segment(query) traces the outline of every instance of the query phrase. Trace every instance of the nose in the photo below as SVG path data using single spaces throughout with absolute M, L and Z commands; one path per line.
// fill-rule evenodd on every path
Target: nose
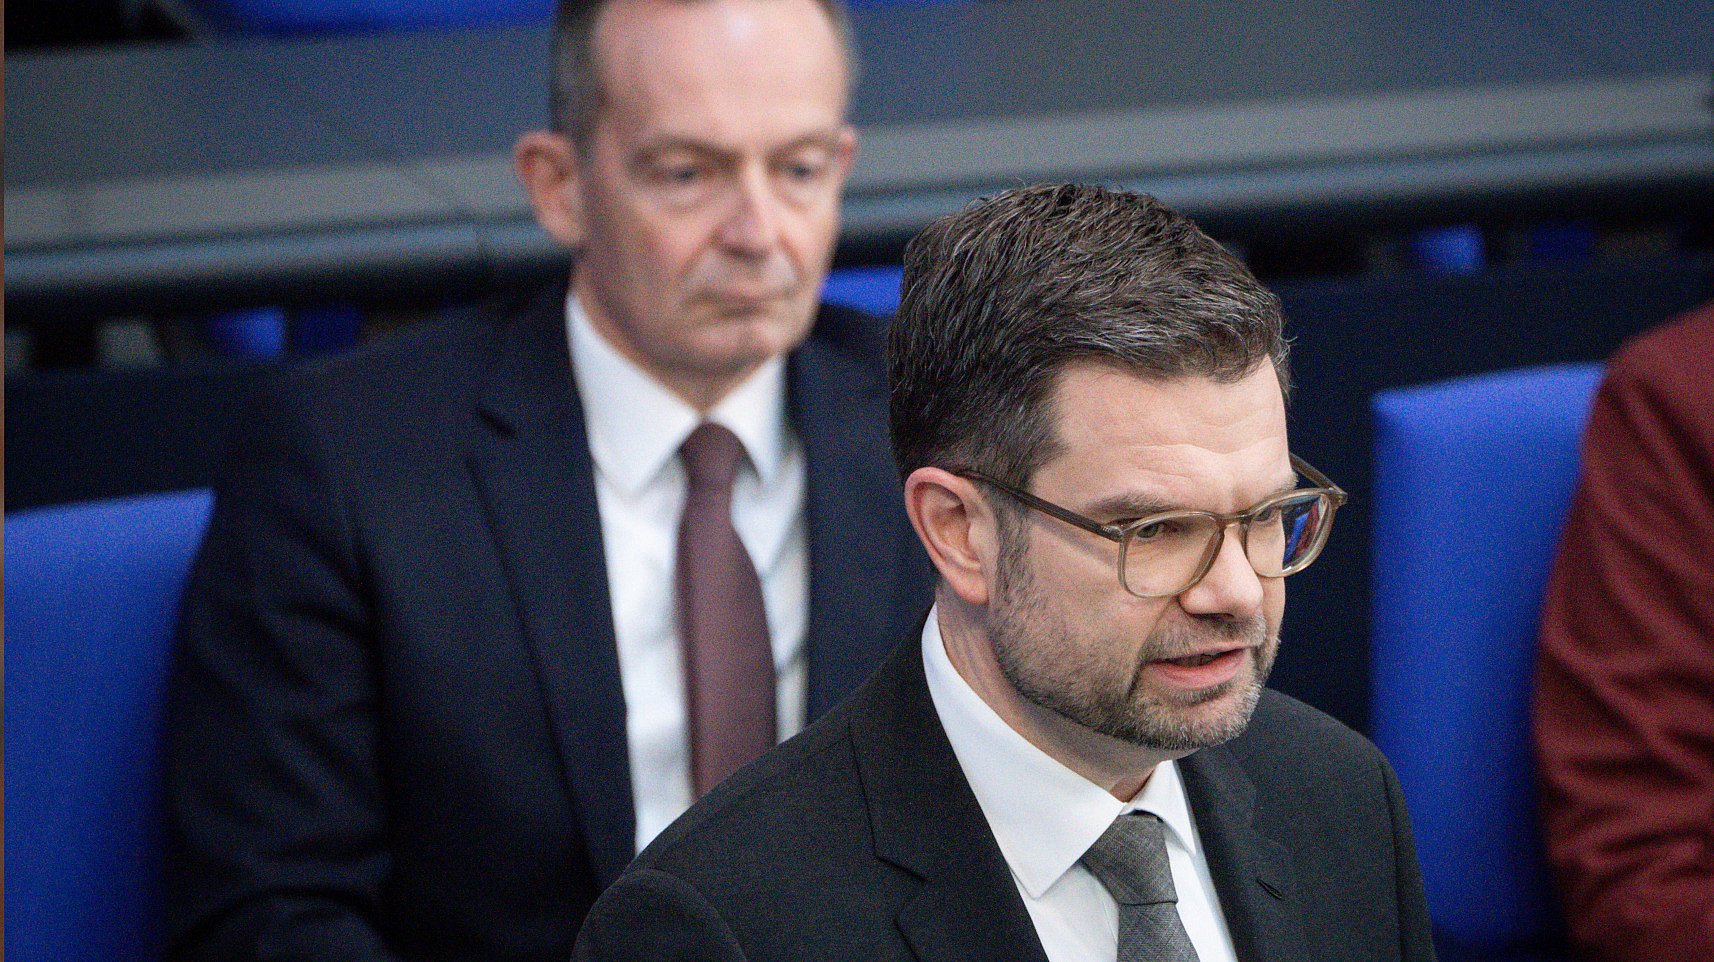
M 765 174 L 757 171 L 739 179 L 732 207 L 720 225 L 718 237 L 722 245 L 731 252 L 743 256 L 760 258 L 772 254 L 778 245 L 781 233 L 781 214 L 779 203 Z
M 1250 619 L 1262 614 L 1264 599 L 1262 580 L 1247 557 L 1238 525 L 1230 524 L 1223 533 L 1221 545 L 1211 567 L 1203 579 L 1179 596 L 1180 605 L 1190 614 Z

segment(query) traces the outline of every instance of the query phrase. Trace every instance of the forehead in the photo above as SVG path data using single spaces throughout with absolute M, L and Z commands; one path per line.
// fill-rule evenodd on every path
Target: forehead
M 614 0 L 599 17 L 593 39 L 603 94 L 602 122 L 615 126 L 631 137 L 674 137 L 734 146 L 791 140 L 842 123 L 847 99 L 846 56 L 830 17 L 816 0 Z
M 1158 378 L 1141 376 L 1107 364 L 1074 363 L 1059 374 L 1052 396 L 1059 446 L 1058 456 L 1042 470 L 1081 477 L 1099 486 L 1120 478 L 1137 483 L 1158 482 L 1162 487 L 1230 483 L 1235 490 L 1252 485 L 1272 486 L 1291 479 L 1285 413 L 1279 382 L 1271 364 L 1265 362 L 1237 382 L 1224 383 L 1205 377 Z

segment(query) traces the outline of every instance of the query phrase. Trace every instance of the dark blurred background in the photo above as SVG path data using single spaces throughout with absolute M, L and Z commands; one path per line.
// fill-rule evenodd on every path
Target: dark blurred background
M 1709 110 L 1714 1 L 1518 0 L 1305 0 L 1298 2 L 1063 0 L 873 0 L 852 5 L 862 68 L 854 111 L 865 141 L 848 199 L 837 266 L 850 278 L 895 263 L 904 241 L 929 220 L 984 192 L 1041 179 L 1091 180 L 1151 191 L 1196 217 L 1282 292 L 1296 339 L 1293 447 L 1354 493 L 1324 560 L 1295 581 L 1276 685 L 1367 729 L 1369 396 L 1380 388 L 1529 364 L 1604 358 L 1626 337 L 1714 294 L 1714 123 Z M 512 139 L 544 122 L 548 0 L 485 3 L 16 0 L 5 5 L 6 509 L 209 484 L 218 468 L 228 417 L 259 376 L 420 322 L 458 304 L 539 283 L 566 270 L 564 257 L 535 226 L 509 168 Z

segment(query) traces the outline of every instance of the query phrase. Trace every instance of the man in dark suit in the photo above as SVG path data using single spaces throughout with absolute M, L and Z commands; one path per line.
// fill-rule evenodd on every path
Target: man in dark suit
M 836 235 L 839 197 L 856 141 L 844 118 L 849 76 L 839 7 L 819 0 L 612 0 L 564 5 L 556 39 L 555 131 L 524 135 L 516 159 L 543 226 L 577 254 L 568 285 L 495 309 L 474 312 L 291 376 L 263 400 L 236 453 L 185 603 L 172 703 L 169 787 L 172 953 L 185 958 L 565 960 L 586 908 L 640 848 L 716 780 L 850 693 L 929 602 L 929 566 L 909 529 L 886 453 L 880 322 L 816 303 Z
M 1430 960 L 1434 955 L 1406 812 L 1392 770 L 1370 743 L 1321 713 L 1262 687 L 1277 650 L 1286 577 L 1316 558 L 1344 493 L 1288 450 L 1284 406 L 1286 355 L 1278 300 L 1223 248 L 1150 197 L 1068 185 L 1010 191 L 934 224 L 907 249 L 903 302 L 890 339 L 892 433 L 910 516 L 940 575 L 936 608 L 858 693 L 821 721 L 725 783 L 652 844 L 595 905 L 579 938 L 576 959 L 1295 960 Z

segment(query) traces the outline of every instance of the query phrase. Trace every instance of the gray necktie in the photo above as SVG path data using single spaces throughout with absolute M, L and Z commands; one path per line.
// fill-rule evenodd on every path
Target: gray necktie
M 726 427 L 706 422 L 694 430 L 679 449 L 687 475 L 687 495 L 679 531 L 676 580 L 678 619 L 685 670 L 688 726 L 693 787 L 698 797 L 774 744 L 777 736 L 773 656 L 758 574 L 732 523 L 733 480 L 744 453 L 740 440 Z
M 1177 897 L 1165 844 L 1164 824 L 1153 814 L 1139 811 L 1120 816 L 1083 856 L 1082 862 L 1118 903 L 1118 941 L 1117 962 L 1197 962 L 1198 958 L 1177 911 Z

